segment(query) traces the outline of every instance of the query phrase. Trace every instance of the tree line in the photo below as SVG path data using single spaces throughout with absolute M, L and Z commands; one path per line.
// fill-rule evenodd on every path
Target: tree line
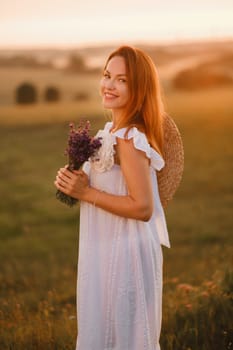
M 38 92 L 37 88 L 34 84 L 27 82 L 23 82 L 16 88 L 15 93 L 15 102 L 18 104 L 33 104 L 37 103 L 39 99 L 38 96 Z M 58 102 L 61 100 L 62 96 L 60 89 L 54 86 L 47 86 L 44 91 L 43 94 L 43 100 L 46 102 Z M 87 100 L 89 99 L 89 95 L 86 91 L 82 91 L 75 94 L 74 99 L 77 101 Z

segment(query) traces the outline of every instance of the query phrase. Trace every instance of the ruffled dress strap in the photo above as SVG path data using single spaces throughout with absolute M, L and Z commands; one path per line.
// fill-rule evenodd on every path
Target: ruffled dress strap
M 143 151 L 146 155 L 147 158 L 150 159 L 151 165 L 151 167 L 155 169 L 156 170 L 160 170 L 164 167 L 165 163 L 163 159 L 160 154 L 151 147 L 148 142 L 146 135 L 140 131 L 135 127 L 131 127 L 127 132 L 127 128 L 123 128 L 118 130 L 114 132 L 112 132 L 112 135 L 116 138 L 126 139 L 128 140 L 133 139 L 133 143 L 135 148 L 138 150 Z M 107 123 L 106 127 L 110 129 L 111 126 L 110 123 Z M 116 139 L 115 138 L 115 143 L 117 143 Z

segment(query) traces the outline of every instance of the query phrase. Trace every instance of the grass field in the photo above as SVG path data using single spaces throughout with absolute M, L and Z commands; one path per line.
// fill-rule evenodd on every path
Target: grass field
M 55 190 L 53 183 L 57 169 L 67 161 L 62 154 L 66 144 L 69 121 L 85 115 L 91 120 L 94 133 L 106 120 L 95 97 L 92 103 L 77 103 L 66 101 L 53 105 L 40 104 L 35 107 L 0 106 L 0 164 L 1 174 L 0 191 L 1 195 L 0 210 L 0 289 L 0 350 L 26 350 L 74 349 L 76 336 L 76 315 L 75 304 L 78 245 L 78 208 L 69 209 L 55 199 Z M 232 290 L 233 286 L 232 265 L 232 209 L 233 205 L 232 186 L 232 156 L 233 108 L 232 93 L 230 89 L 213 89 L 204 92 L 188 93 L 172 91 L 166 95 L 166 109 L 174 118 L 182 134 L 185 152 L 185 170 L 181 185 L 173 201 L 169 204 L 166 213 L 172 248 L 164 250 L 164 312 L 161 342 L 162 350 L 233 350 L 232 323 Z

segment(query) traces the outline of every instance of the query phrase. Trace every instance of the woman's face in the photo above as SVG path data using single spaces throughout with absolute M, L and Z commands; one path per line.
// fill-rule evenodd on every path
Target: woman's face
M 124 58 L 120 56 L 115 56 L 110 59 L 104 71 L 103 76 L 100 83 L 100 90 L 102 98 L 103 106 L 107 109 L 111 109 L 114 115 L 120 113 L 125 107 L 129 99 L 129 95 L 128 78 L 126 74 L 126 67 Z

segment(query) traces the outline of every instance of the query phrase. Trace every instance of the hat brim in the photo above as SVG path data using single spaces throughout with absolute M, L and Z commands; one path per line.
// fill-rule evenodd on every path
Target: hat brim
M 168 203 L 173 197 L 181 181 L 183 173 L 184 167 L 184 150 L 181 135 L 174 121 L 168 114 L 164 114 L 163 118 L 164 142 L 163 156 L 165 163 L 164 168 L 157 172 L 158 185 L 161 203 L 164 208 L 166 207 Z

